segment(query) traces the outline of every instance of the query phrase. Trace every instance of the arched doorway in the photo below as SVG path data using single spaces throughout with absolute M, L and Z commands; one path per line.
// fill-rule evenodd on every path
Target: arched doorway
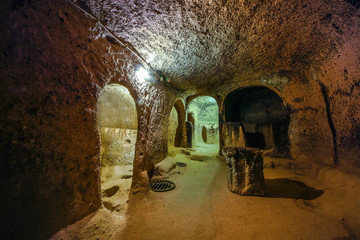
M 284 106 L 282 99 L 273 91 L 265 87 L 248 87 L 235 90 L 227 95 L 224 102 L 225 120 L 225 127 L 223 128 L 228 130 L 227 136 L 224 136 L 224 140 L 230 136 L 243 136 L 244 140 L 236 141 L 241 143 L 242 142 L 249 147 L 254 147 L 267 150 L 272 149 L 274 155 L 289 155 L 289 146 L 290 148 L 288 133 L 289 119 L 289 115 Z M 239 134 L 231 134 L 236 130 Z M 237 142 L 229 140 L 224 142 Z
M 185 123 L 185 116 L 186 118 L 185 108 L 183 103 L 181 100 L 177 100 L 174 106 L 175 110 L 177 111 L 178 121 L 178 125 L 176 129 L 176 132 L 174 146 L 177 147 L 185 147 L 186 145 L 186 139 L 185 134 L 186 130 Z
M 185 147 L 186 145 L 186 139 L 185 134 L 186 130 L 185 125 L 185 110 L 183 102 L 181 100 L 177 100 L 174 105 L 171 111 L 169 119 L 168 132 L 168 151 L 170 155 L 173 151 L 175 146 L 176 147 Z
M 124 213 L 127 208 L 127 204 L 132 178 L 133 164 L 135 153 L 135 147 L 138 127 L 136 106 L 134 101 L 127 88 L 116 84 L 112 84 L 104 87 L 100 94 L 98 101 L 98 122 L 101 140 L 101 178 L 102 198 L 104 206 L 111 211 L 117 213 Z
M 207 96 L 201 96 L 196 98 L 191 101 L 188 107 L 188 121 L 193 123 L 194 135 L 192 145 L 196 147 L 206 144 L 210 144 L 218 147 L 219 143 L 219 125 L 218 127 L 219 119 L 219 111 L 217 103 L 215 99 L 211 97 Z

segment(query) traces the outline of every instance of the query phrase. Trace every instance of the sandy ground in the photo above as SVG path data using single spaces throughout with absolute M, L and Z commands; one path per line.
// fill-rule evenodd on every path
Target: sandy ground
M 101 178 L 102 196 L 103 206 L 111 212 L 111 213 L 119 215 L 125 215 L 128 206 L 129 194 L 131 186 L 132 180 L 132 165 L 123 165 L 121 166 L 110 166 L 102 167 Z
M 227 187 L 226 168 L 223 158 L 215 157 L 218 148 L 211 146 L 201 146 L 189 156 L 180 153 L 174 157 L 175 161 L 186 163 L 187 167 L 178 167 L 173 170 L 173 174 L 163 177 L 168 178 L 176 183 L 176 187 L 173 191 L 159 193 L 150 191 L 130 196 L 127 213 L 121 216 L 113 214 L 104 208 L 76 223 L 58 232 L 52 239 L 148 239 L 295 239 L 326 239 L 341 240 L 360 239 L 360 203 L 358 181 L 343 175 L 334 170 L 317 167 L 298 164 L 294 160 L 266 158 L 264 174 L 266 179 L 266 195 L 262 197 L 239 196 L 229 191 Z M 333 179 L 332 186 L 326 178 Z M 346 184 L 337 184 L 340 180 Z

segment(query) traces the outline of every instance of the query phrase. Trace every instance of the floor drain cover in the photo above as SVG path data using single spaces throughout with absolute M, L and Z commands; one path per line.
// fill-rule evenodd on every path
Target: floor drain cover
M 162 192 L 171 190 L 175 188 L 175 183 L 171 181 L 167 180 L 155 180 L 150 182 L 150 189 L 153 191 L 158 192 Z
M 177 165 L 180 167 L 185 167 L 188 165 L 185 163 L 181 162 L 177 162 Z

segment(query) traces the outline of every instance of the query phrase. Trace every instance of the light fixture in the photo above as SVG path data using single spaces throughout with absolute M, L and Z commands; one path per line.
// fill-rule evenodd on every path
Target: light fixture
M 147 59 L 146 60 L 147 63 L 151 63 L 155 58 L 155 55 L 151 53 L 150 53 Z
M 150 78 L 150 76 L 147 70 L 146 71 L 143 67 L 139 67 L 136 71 L 136 76 L 141 83 L 145 83 L 144 82 L 149 80 Z

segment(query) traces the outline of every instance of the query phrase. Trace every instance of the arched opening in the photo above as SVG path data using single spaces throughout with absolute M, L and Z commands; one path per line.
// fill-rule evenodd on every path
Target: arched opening
M 135 147 L 138 127 L 136 106 L 134 101 L 127 88 L 116 84 L 112 84 L 104 87 L 100 94 L 98 102 L 98 122 L 101 140 L 101 178 L 102 200 L 105 207 L 111 211 L 117 213 L 124 213 L 127 208 L 127 203 L 132 180 L 133 164 L 135 153 Z
M 186 145 L 185 139 L 186 140 L 185 134 L 186 130 L 185 123 L 185 112 L 184 105 L 181 100 L 177 100 L 172 109 L 169 117 L 168 132 L 168 151 L 169 155 L 172 155 L 174 151 L 174 147 L 185 147 Z
M 276 93 L 269 89 L 264 87 L 250 87 L 236 90 L 228 94 L 224 101 L 225 121 L 228 126 L 224 129 L 232 129 L 237 128 L 237 131 L 243 131 L 242 134 L 237 135 L 245 137 L 244 141 L 237 141 L 244 143 L 249 147 L 254 147 L 262 149 L 273 149 L 273 154 L 283 156 L 289 154 L 289 146 L 290 148 L 288 133 L 289 119 L 289 115 L 285 108 L 282 100 Z
M 219 129 L 218 122 L 219 124 L 218 115 L 219 109 L 216 101 L 214 98 L 207 96 L 201 96 L 196 98 L 191 101 L 188 107 L 188 122 L 191 122 L 193 126 L 193 139 L 192 146 L 198 147 L 205 144 L 210 144 L 217 148 L 219 144 Z

